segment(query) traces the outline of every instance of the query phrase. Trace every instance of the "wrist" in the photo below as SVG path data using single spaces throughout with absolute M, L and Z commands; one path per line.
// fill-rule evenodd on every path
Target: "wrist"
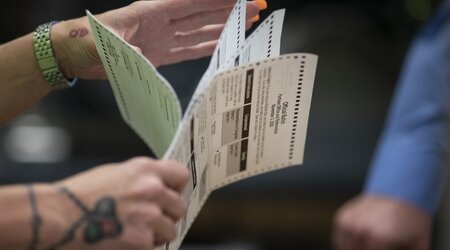
M 57 61 L 59 67 L 65 77 L 70 78 L 75 78 L 75 76 L 71 69 L 71 59 L 72 55 L 71 50 L 72 50 L 71 46 L 73 46 L 68 38 L 68 34 L 70 33 L 70 21 L 62 21 L 54 24 L 51 30 L 51 37 L 55 58 Z
M 71 204 L 59 193 L 54 185 L 48 184 L 37 184 L 33 186 L 35 194 L 37 209 L 41 221 L 39 237 L 39 243 L 38 248 L 46 248 L 58 241 L 63 237 L 65 232 L 79 215 L 79 211 L 75 210 Z
M 92 40 L 90 28 L 87 18 L 83 17 L 81 18 L 73 19 L 66 21 L 59 22 L 53 25 L 51 32 L 51 37 L 54 53 L 60 69 L 63 73 L 65 77 L 71 79 L 80 77 L 87 78 L 84 72 L 95 63 L 100 62 L 95 46 Z

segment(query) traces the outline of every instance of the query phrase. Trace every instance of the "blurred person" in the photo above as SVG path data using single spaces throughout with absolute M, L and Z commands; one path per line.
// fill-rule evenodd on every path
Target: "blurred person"
M 412 45 L 405 63 L 389 114 L 386 126 L 380 141 L 363 193 L 340 208 L 335 217 L 335 225 L 333 237 L 334 246 L 339 250 L 392 249 L 427 249 L 431 248 L 432 219 L 440 203 L 446 179 L 446 169 L 448 162 L 450 126 L 448 122 L 450 110 L 450 1 L 445 1 L 429 22 L 423 28 Z
M 173 161 L 151 159 L 146 157 L 137 157 L 124 162 L 104 165 L 58 182 L 6 186 L 0 187 L 0 249 L 109 249 L 150 249 L 174 239 L 176 233 L 175 224 L 184 215 L 186 208 L 180 194 L 188 178 L 188 169 Z M 87 17 L 62 22 L 46 24 L 38 27 L 36 31 L 0 46 L 0 124 L 4 124 L 23 112 L 53 90 L 72 86 L 74 78 L 95 79 L 104 79 L 106 75 L 96 50 Z M 156 66 L 202 57 L 211 54 L 235 0 L 156 0 L 134 2 L 128 6 L 100 14 L 96 17 L 146 56 Z M 247 28 L 258 19 L 259 10 L 267 5 L 264 0 L 247 2 Z M 40 54 L 51 54 L 50 60 L 42 61 Z

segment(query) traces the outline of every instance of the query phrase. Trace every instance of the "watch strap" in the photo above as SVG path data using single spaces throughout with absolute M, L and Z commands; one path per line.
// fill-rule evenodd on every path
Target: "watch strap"
M 54 89 L 63 89 L 71 87 L 75 84 L 77 79 L 67 79 L 61 71 L 57 63 L 52 47 L 51 39 L 50 34 L 51 26 L 56 23 L 56 21 L 52 21 L 38 26 L 35 31 L 33 35 L 33 43 L 36 60 L 41 71 L 45 79 L 50 85 Z

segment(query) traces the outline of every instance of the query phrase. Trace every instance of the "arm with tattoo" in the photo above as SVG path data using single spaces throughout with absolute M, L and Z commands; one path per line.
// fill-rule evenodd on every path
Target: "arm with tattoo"
M 59 195 L 52 185 L 38 184 L 25 186 L 20 185 L 4 187 L 0 188 L 0 249 L 6 249 L 10 250 L 21 249 L 29 249 L 31 250 L 40 249 L 40 246 L 48 245 L 52 242 L 57 241 L 63 230 L 69 222 L 64 210 L 66 210 L 67 202 L 61 202 Z
M 176 222 L 184 215 L 186 208 L 181 196 L 182 190 L 188 178 L 188 172 L 186 167 L 172 161 L 158 161 L 147 158 L 136 158 L 120 163 L 103 165 L 54 184 L 37 184 L 25 186 L 21 185 L 0 187 L 0 249 L 17 250 L 73 250 L 91 249 L 110 250 L 123 249 L 138 250 L 142 249 L 149 250 L 173 239 L 176 234 Z
M 0 234 L 0 249 L 25 249 L 34 250 L 41 249 L 56 250 L 76 240 L 81 240 L 76 238 L 76 234 L 83 234 L 82 240 L 87 245 L 91 245 L 107 238 L 115 238 L 121 235 L 122 229 L 122 225 L 117 217 L 116 210 L 116 202 L 113 198 L 109 197 L 100 198 L 93 209 L 87 208 L 79 198 L 65 187 L 56 188 L 52 185 L 38 184 L 40 185 L 13 186 L 0 189 Z

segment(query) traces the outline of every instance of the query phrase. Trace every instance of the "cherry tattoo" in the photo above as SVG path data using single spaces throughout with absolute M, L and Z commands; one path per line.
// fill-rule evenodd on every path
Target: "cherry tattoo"
M 77 37 L 81 38 L 87 35 L 90 32 L 85 28 L 81 28 L 79 29 L 74 29 L 70 31 L 69 36 L 72 38 L 77 38 Z

